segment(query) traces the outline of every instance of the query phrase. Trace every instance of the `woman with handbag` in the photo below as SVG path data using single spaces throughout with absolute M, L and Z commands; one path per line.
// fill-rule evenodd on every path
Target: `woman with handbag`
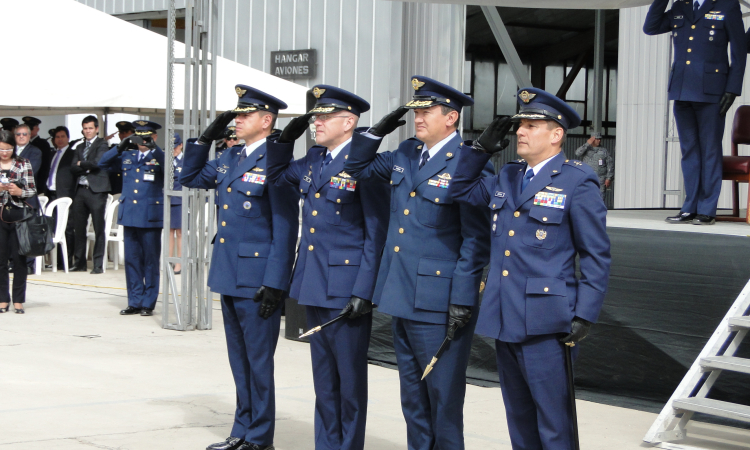
M 35 196 L 36 192 L 31 162 L 15 154 L 15 139 L 11 131 L 3 130 L 0 133 L 0 313 L 7 312 L 11 298 L 9 288 L 8 259 L 12 258 L 14 262 L 14 267 L 19 269 L 14 271 L 12 298 L 16 314 L 21 314 L 25 312 L 24 308 L 26 288 L 26 257 L 19 254 L 18 250 L 19 246 L 16 231 L 16 222 L 28 219 L 28 206 L 23 199 Z

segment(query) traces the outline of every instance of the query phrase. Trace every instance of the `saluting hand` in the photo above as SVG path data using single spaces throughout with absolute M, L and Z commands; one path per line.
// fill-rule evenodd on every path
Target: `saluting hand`
M 564 337 L 558 340 L 561 342 L 571 347 L 575 346 L 575 345 L 586 337 L 591 327 L 592 323 L 577 316 L 573 318 L 571 326 L 571 333 Z
M 405 125 L 406 121 L 401 118 L 407 113 L 409 109 L 401 105 L 399 108 L 387 114 L 376 124 L 369 129 L 369 132 L 374 135 L 379 137 L 383 137 L 389 134 L 401 126 Z
M 478 139 L 474 141 L 473 147 L 478 150 L 489 154 L 493 154 L 502 151 L 509 145 L 509 140 L 505 138 L 513 124 L 509 116 L 499 116 L 485 129 Z
M 455 330 L 463 327 L 468 323 L 472 315 L 472 311 L 470 306 L 467 306 L 450 304 L 448 312 L 448 328 L 447 337 L 452 340 L 454 338 Z
M 261 286 L 253 298 L 255 302 L 262 302 L 258 312 L 263 319 L 267 319 L 272 316 L 283 300 L 284 295 L 284 291 L 278 289 L 265 286 Z
M 361 316 L 371 313 L 373 308 L 373 304 L 368 300 L 356 296 L 352 296 L 350 300 L 343 310 L 342 309 L 342 314 L 348 314 L 348 319 L 355 319 Z
M 126 150 L 137 150 L 139 144 L 143 144 L 143 140 L 138 136 L 129 136 L 124 139 L 119 143 L 117 148 L 118 150 L 118 154 L 122 153 Z
M 302 136 L 307 129 L 309 129 L 309 119 L 314 115 L 310 113 L 309 113 L 293 118 L 281 133 L 277 141 L 279 143 L 292 143 Z
M 198 144 L 203 145 L 209 144 L 214 141 L 222 137 L 227 126 L 237 115 L 236 113 L 229 111 L 225 111 L 225 112 L 216 117 L 216 119 L 210 124 L 199 138 L 197 142 Z

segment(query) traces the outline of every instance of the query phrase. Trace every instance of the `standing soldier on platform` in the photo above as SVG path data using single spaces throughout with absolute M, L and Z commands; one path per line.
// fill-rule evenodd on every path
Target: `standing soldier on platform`
M 118 216 L 118 224 L 124 226 L 124 240 L 126 281 L 128 296 L 128 307 L 120 311 L 120 315 L 131 315 L 152 316 L 159 292 L 161 241 L 163 221 L 164 153 L 153 140 L 154 131 L 162 126 L 153 122 L 140 120 L 133 123 L 135 127 L 135 136 L 125 138 L 121 143 L 104 154 L 99 162 L 99 167 L 114 173 L 121 173 L 123 182 L 123 190 L 119 199 Z
M 675 224 L 690 223 L 697 225 L 711 225 L 715 223 L 716 210 L 721 189 L 723 156 L 722 143 L 726 114 L 737 96 L 741 94 L 747 56 L 747 45 L 740 3 L 736 0 L 697 0 L 675 1 L 670 10 L 665 11 L 670 0 L 654 0 L 647 14 L 643 29 L 647 35 L 670 33 L 674 47 L 674 58 L 668 86 L 668 100 L 674 100 L 674 112 L 682 155 L 681 163 L 686 197 L 678 215 L 666 218 L 666 222 Z M 731 51 L 731 65 L 728 60 L 728 44 Z
M 275 418 L 274 355 L 280 329 L 280 305 L 288 290 L 298 231 L 299 198 L 293 187 L 276 187 L 268 183 L 266 138 L 270 135 L 279 110 L 288 107 L 283 101 L 249 86 L 237 85 L 235 90 L 239 97 L 237 107 L 218 116 L 197 141 L 191 140 L 186 147 L 180 183 L 188 188 L 217 189 L 219 196 L 218 230 L 215 239 L 208 281 L 211 290 L 220 294 L 229 358 L 237 392 L 237 402 L 234 424 L 229 438 L 222 442 L 210 445 L 208 450 L 260 450 L 273 449 Z M 219 159 L 208 160 L 211 143 L 223 135 L 226 126 L 234 118 L 237 136 L 245 140 L 246 146 L 227 149 Z
M 416 93 L 412 101 L 385 116 L 365 134 L 355 133 L 344 171 L 357 180 L 382 182 L 391 185 L 391 211 L 386 243 L 373 298 L 380 311 L 393 316 L 392 329 L 400 379 L 402 409 L 407 425 L 408 448 L 416 450 L 441 449 L 464 450 L 463 409 L 466 386 L 466 372 L 476 317 L 481 275 L 489 256 L 489 213 L 487 209 L 454 203 L 448 192 L 463 144 L 457 131 L 462 107 L 473 105 L 473 100 L 456 89 L 426 77 L 414 76 L 410 82 Z M 416 136 L 401 143 L 396 151 L 377 153 L 382 138 L 406 122 L 400 118 L 414 108 Z M 453 339 L 435 370 L 422 382 L 423 372 L 447 335 Z M 488 163 L 482 172 L 488 176 L 494 172 Z
M 575 151 L 575 155 L 592 168 L 597 175 L 599 179 L 601 197 L 604 199 L 606 190 L 610 187 L 614 174 L 614 160 L 611 156 L 610 152 L 605 148 L 601 147 L 601 133 L 596 133 L 591 135 L 588 141 Z
M 574 345 L 585 337 L 592 323 L 597 320 L 607 288 L 610 263 L 610 245 L 606 230 L 606 208 L 600 197 L 597 175 L 581 161 L 567 160 L 561 150 L 568 129 L 579 127 L 581 120 L 575 110 L 558 98 L 540 89 L 524 88 L 517 93 L 521 111 L 512 118 L 496 119 L 472 146 L 462 151 L 450 193 L 456 202 L 489 208 L 492 212 L 490 271 L 477 326 L 477 333 L 495 339 L 498 368 L 511 442 L 514 449 L 573 449 L 573 424 L 564 344 L 573 347 L 573 359 L 578 352 Z M 493 154 L 508 144 L 500 145 L 511 126 L 511 121 L 520 122 L 517 133 L 518 153 L 524 159 L 508 162 L 497 176 L 487 177 L 480 173 Z M 581 278 L 576 278 L 576 255 L 580 260 Z
M 367 355 L 372 324 L 372 299 L 387 228 L 389 188 L 384 183 L 359 181 L 342 170 L 352 148 L 351 142 L 360 114 L 369 110 L 370 106 L 365 100 L 349 92 L 332 86 L 319 85 L 312 88 L 317 101 L 315 107 L 307 114 L 292 120 L 275 142 L 268 140 L 268 177 L 279 186 L 294 186 L 304 200 L 301 240 L 290 295 L 306 307 L 308 329 L 323 324 L 343 313 L 348 313 L 348 320 L 338 322 L 314 335 L 310 339 L 316 400 L 315 407 L 315 449 L 360 450 L 364 449 L 368 397 L 367 382 Z M 304 158 L 292 162 L 294 143 L 309 127 L 309 123 L 316 125 L 316 145 L 310 148 Z

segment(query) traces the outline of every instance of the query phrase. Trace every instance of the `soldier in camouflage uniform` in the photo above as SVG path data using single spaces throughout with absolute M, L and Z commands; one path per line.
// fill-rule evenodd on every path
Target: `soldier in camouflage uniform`
M 594 133 L 589 140 L 575 151 L 575 155 L 592 168 L 599 178 L 600 186 L 600 196 L 604 198 L 606 189 L 610 187 L 614 174 L 614 160 L 607 149 L 600 147 L 601 143 L 601 133 Z

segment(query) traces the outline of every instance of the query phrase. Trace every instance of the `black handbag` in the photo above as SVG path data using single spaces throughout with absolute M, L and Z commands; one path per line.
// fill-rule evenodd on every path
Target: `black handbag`
M 35 210 L 30 218 L 15 223 L 16 233 L 19 245 L 19 254 L 28 257 L 34 257 L 43 256 L 54 248 L 53 237 L 54 239 L 55 226 L 53 218 L 47 216 L 42 214 L 41 210 Z

